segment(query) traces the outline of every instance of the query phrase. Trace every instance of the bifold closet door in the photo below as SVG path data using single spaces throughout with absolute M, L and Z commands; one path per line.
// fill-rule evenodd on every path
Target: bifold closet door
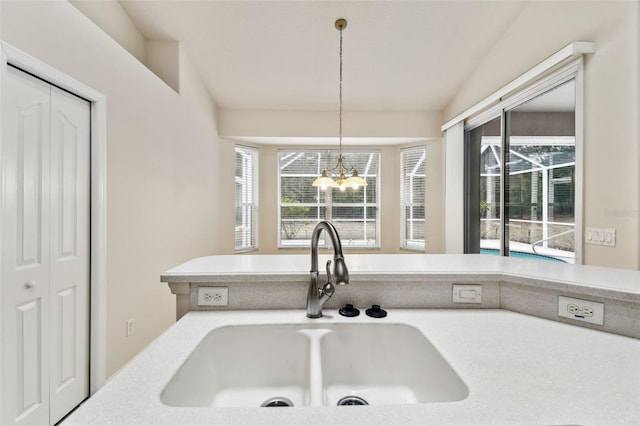
M 2 251 L 1 300 L 1 413 L 0 424 L 53 424 L 88 395 L 89 293 L 89 141 L 90 106 L 87 102 L 9 66 L 3 80 L 2 104 L 3 124 L 1 149 L 2 175 L 1 247 Z

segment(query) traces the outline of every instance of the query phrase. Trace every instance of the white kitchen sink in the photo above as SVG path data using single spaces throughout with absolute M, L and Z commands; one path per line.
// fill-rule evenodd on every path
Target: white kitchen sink
M 195 349 L 173 377 L 162 393 L 161 398 L 164 405 L 190 407 L 259 407 L 264 403 L 272 401 L 289 401 L 295 406 L 337 405 L 340 399 L 350 396 L 360 397 L 371 405 L 425 403 L 463 400 L 468 394 L 468 389 L 448 363 L 419 329 L 403 324 L 321 324 L 252 325 L 227 326 L 211 331 Z
M 424 335 L 416 328 L 403 324 L 343 324 L 333 328 L 332 332 L 323 336 L 321 352 L 324 394 L 324 402 L 328 405 L 336 405 L 339 400 L 345 396 L 350 395 L 361 397 L 371 405 L 421 403 L 463 400 L 468 394 L 468 389 L 448 363 Z
M 309 404 L 309 342 L 306 336 L 295 331 L 300 327 L 293 325 L 280 325 L 274 326 L 253 325 L 249 326 L 228 326 L 211 331 L 195 349 L 173 377 L 162 393 L 161 400 L 165 405 L 188 407 L 258 407 L 271 397 L 284 396 L 291 400 L 295 406 L 304 406 Z

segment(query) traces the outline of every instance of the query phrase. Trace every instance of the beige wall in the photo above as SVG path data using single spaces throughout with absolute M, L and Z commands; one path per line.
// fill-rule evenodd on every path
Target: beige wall
M 426 253 L 437 254 L 445 253 L 445 201 L 445 152 L 444 139 L 426 141 L 427 156 L 426 165 L 426 227 L 425 231 L 426 235 Z
M 221 136 L 247 138 L 277 138 L 332 137 L 337 139 L 338 125 L 338 111 L 276 111 L 234 110 L 222 109 L 219 113 L 219 131 Z M 370 111 L 344 111 L 343 116 L 343 137 L 348 138 L 418 138 L 437 137 L 441 136 L 442 113 L 438 111 L 404 111 L 392 112 Z
M 133 22 L 121 6 L 119 2 L 115 1 L 97 1 L 75 0 L 69 0 L 69 2 L 108 34 L 119 44 L 127 50 L 141 62 L 145 62 L 146 51 L 145 39 L 140 33 Z
M 219 169 L 219 144 L 215 121 L 216 110 L 199 79 L 186 58 L 182 55 L 180 68 L 181 94 L 176 93 L 68 2 L 1 1 L 1 39 L 106 95 L 107 99 L 108 248 L 107 283 L 107 377 L 175 321 L 175 300 L 165 284 L 158 282 L 162 272 L 190 258 L 226 251 L 217 233 L 216 221 L 219 217 L 219 190 L 215 184 L 222 178 Z M 126 320 L 135 318 L 135 334 L 126 338 Z
M 508 30 L 479 65 L 444 111 L 445 122 L 498 89 L 572 41 L 595 41 L 597 53 L 586 56 L 584 72 L 584 186 L 585 190 L 584 209 L 585 226 L 613 228 L 617 229 L 617 246 L 613 248 L 590 245 L 584 246 L 584 263 L 588 264 L 635 269 L 639 268 L 640 227 L 638 160 L 640 155 L 639 108 L 639 31 L 640 7 L 637 1 L 567 2 L 529 2 Z

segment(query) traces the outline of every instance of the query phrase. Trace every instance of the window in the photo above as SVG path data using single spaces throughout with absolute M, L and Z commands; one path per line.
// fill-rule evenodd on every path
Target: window
M 552 86 L 543 88 L 531 96 L 503 108 L 499 116 L 465 132 L 466 190 L 465 251 L 469 253 L 502 254 L 506 256 L 529 257 L 574 263 L 576 255 L 576 164 L 576 81 L 572 78 Z
M 322 190 L 318 187 L 313 187 L 312 183 L 324 169 L 335 166 L 337 154 L 328 151 L 306 150 L 281 150 L 278 155 L 279 167 L 279 247 L 309 247 L 312 232 L 316 224 L 322 220 L 330 220 L 338 231 L 344 248 L 379 248 L 379 224 L 378 183 L 379 151 L 343 151 L 346 167 L 355 167 L 369 185 L 356 190 L 348 189 L 344 191 L 337 189 Z
M 258 249 L 257 239 L 258 203 L 258 151 L 254 148 L 239 146 L 235 146 L 235 210 L 236 214 L 235 233 L 235 251 L 246 251 Z
M 426 146 L 420 146 L 402 149 L 400 154 L 401 184 L 401 248 L 406 249 L 424 251 L 425 247 L 425 170 L 426 150 Z

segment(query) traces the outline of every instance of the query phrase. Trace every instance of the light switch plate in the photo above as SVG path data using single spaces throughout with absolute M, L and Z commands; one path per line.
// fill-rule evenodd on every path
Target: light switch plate
M 452 297 L 453 303 L 469 303 L 478 304 L 482 302 L 482 285 L 460 284 L 453 284 Z
M 600 245 L 614 247 L 616 246 L 616 230 L 613 228 L 603 228 L 587 227 L 585 234 L 585 242 L 588 244 Z

